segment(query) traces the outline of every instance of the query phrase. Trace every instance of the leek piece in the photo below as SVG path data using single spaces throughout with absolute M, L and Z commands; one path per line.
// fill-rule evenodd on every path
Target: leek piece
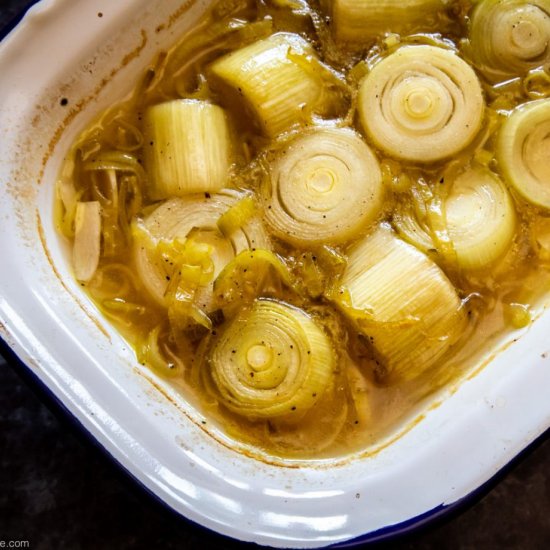
M 227 237 L 229 236 L 242 227 L 255 215 L 257 210 L 255 202 L 251 195 L 247 195 L 232 206 L 218 219 L 217 226 L 221 233 Z
M 387 224 L 382 225 L 349 250 L 348 266 L 341 280 L 341 290 L 330 296 L 342 310 L 370 340 L 375 349 L 384 362 L 387 371 L 385 381 L 391 383 L 415 378 L 434 365 L 458 339 L 464 330 L 466 317 L 459 298 L 453 286 L 436 264 L 414 247 L 399 239 Z
M 158 303 L 167 307 L 169 302 L 167 297 L 168 287 L 177 262 L 176 258 L 170 258 L 169 250 L 191 238 L 196 245 L 201 244 L 208 246 L 210 251 L 208 255 L 213 267 L 207 282 L 203 280 L 196 293 L 195 300 L 200 309 L 208 313 L 214 310 L 216 306 L 212 291 L 213 281 L 228 263 L 241 251 L 256 248 L 270 249 L 270 242 L 260 220 L 256 217 L 252 218 L 227 238 L 218 230 L 218 222 L 221 216 L 246 196 L 241 192 L 226 190 L 208 198 L 203 195 L 192 195 L 185 198 L 176 198 L 168 200 L 154 210 L 139 224 L 134 224 L 134 256 L 136 268 L 145 287 Z M 208 266 L 202 263 L 203 271 Z
M 224 305 L 236 302 L 242 303 L 256 298 L 263 284 L 263 277 L 266 273 L 268 268 L 272 267 L 284 284 L 291 287 L 292 283 L 288 269 L 281 257 L 269 250 L 259 249 L 245 250 L 240 253 L 229 263 L 225 267 L 214 282 L 214 292 Z
M 298 35 L 290 33 L 276 33 L 268 38 L 231 53 L 214 62 L 210 67 L 211 74 L 214 78 L 213 85 L 217 81 L 234 90 L 252 111 L 263 132 L 270 137 L 275 137 L 294 126 L 306 122 L 304 110 L 324 112 L 331 109 L 332 95 L 326 81 L 334 80 L 334 75 L 319 62 L 311 45 Z
M 487 78 L 494 82 L 508 80 L 516 76 L 522 76 L 530 70 L 542 66 L 550 61 L 550 0 L 483 0 L 478 2 L 472 13 L 470 30 L 471 54 L 473 60 Z
M 424 210 L 412 207 L 410 202 L 396 211 L 393 218 L 393 224 L 404 239 L 428 254 L 435 252 L 439 253 L 439 258 L 464 270 L 478 270 L 488 267 L 503 256 L 510 247 L 516 234 L 517 220 L 513 201 L 507 189 L 498 176 L 482 166 L 474 166 L 464 171 L 453 180 L 447 178 L 444 185 L 448 188 L 444 197 L 430 196 Z M 438 225 L 442 226 L 448 246 L 444 246 L 438 233 Z
M 500 167 L 507 182 L 527 201 L 542 208 L 550 210 L 550 99 L 542 99 L 527 103 L 515 109 L 501 127 L 497 143 L 497 157 Z
M 298 278 L 294 285 L 295 289 L 300 295 L 315 299 L 318 298 L 331 289 L 342 274 L 346 265 L 346 259 L 337 251 L 327 246 L 322 246 L 312 251 L 304 252 L 300 254 L 294 259 L 292 267 L 293 272 Z
M 531 226 L 530 236 L 531 246 L 539 258 L 545 262 L 550 261 L 550 218 L 536 217 Z
M 447 0 L 336 0 L 330 1 L 326 0 L 326 4 L 333 21 L 333 29 L 336 39 L 345 42 L 363 42 L 388 32 L 401 33 L 407 33 L 413 30 L 420 32 L 434 30 L 438 21 L 437 14 L 447 6 Z
M 459 152 L 473 140 L 481 126 L 484 112 L 484 103 L 480 84 L 473 70 L 452 51 L 434 46 L 420 45 L 402 46 L 394 53 L 377 63 L 361 84 L 359 93 L 358 106 L 361 122 L 370 139 L 380 148 L 390 155 L 405 160 L 422 163 L 430 163 L 447 158 Z
M 332 383 L 336 362 L 335 353 L 328 337 L 309 315 L 297 308 L 272 300 L 257 300 L 249 310 L 245 310 L 224 330 L 215 343 L 210 358 L 211 375 L 225 406 L 234 412 L 251 419 L 264 418 L 286 418 L 299 417 L 313 407 Z
M 168 331 L 165 323 L 157 326 L 150 332 L 137 348 L 137 356 L 138 360 L 141 364 L 146 365 L 159 375 L 169 378 L 174 378 L 182 376 L 186 366 L 176 350 L 172 349 L 168 340 Z
M 101 244 L 101 208 L 98 201 L 82 202 L 78 201 L 76 206 L 75 223 L 75 233 L 73 247 L 73 266 L 76 279 L 82 282 L 88 282 L 93 276 L 99 264 Z
M 282 239 L 298 246 L 306 244 L 341 243 L 351 239 L 373 222 L 380 213 L 384 194 L 380 166 L 374 154 L 357 133 L 350 129 L 318 129 L 301 136 L 291 142 L 271 165 L 269 177 L 263 190 L 263 198 L 266 209 L 265 220 L 275 234 Z
M 191 100 L 176 100 L 153 106 L 146 111 L 144 124 L 145 144 L 145 164 L 150 177 L 149 195 L 155 200 L 201 192 L 212 192 L 220 190 L 226 183 L 231 165 L 231 142 L 227 119 L 224 110 L 220 107 L 203 101 Z
M 437 250 L 436 245 L 433 240 L 430 226 L 426 211 L 418 212 L 415 207 L 414 200 L 400 203 L 393 213 L 392 220 L 392 225 L 403 239 L 416 247 L 423 252 L 429 255 Z
M 468 170 L 459 176 L 452 184 L 451 192 L 444 202 L 444 209 L 449 236 L 455 251 L 458 265 L 465 269 L 478 270 L 487 267 L 503 256 L 510 247 L 515 235 L 517 222 L 513 201 L 507 189 L 497 176 L 486 169 L 480 167 Z

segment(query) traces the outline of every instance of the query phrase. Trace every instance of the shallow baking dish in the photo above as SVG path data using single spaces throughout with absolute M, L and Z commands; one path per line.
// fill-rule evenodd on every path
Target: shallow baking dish
M 68 145 L 97 113 L 129 92 L 136 78 L 158 49 L 167 47 L 196 22 L 210 3 L 206 0 L 78 0 L 43 0 L 35 5 L 0 47 L 0 179 L 2 231 L 0 235 L 0 334 L 32 374 L 133 478 L 176 512 L 208 528 L 234 538 L 277 547 L 315 548 L 336 544 L 354 544 L 395 535 L 441 514 L 475 492 L 550 426 L 550 373 L 549 344 L 550 316 L 543 308 L 530 329 L 516 332 L 487 353 L 473 375 L 427 402 L 410 425 L 378 448 L 344 458 L 314 462 L 282 461 L 250 452 L 209 427 L 199 413 L 168 386 L 138 365 L 129 347 L 100 316 L 71 276 L 64 248 L 53 227 L 53 185 Z

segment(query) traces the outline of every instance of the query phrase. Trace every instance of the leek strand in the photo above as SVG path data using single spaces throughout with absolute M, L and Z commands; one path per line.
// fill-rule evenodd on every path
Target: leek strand
M 82 282 L 88 282 L 93 276 L 99 264 L 101 240 L 101 208 L 98 201 L 90 202 L 78 202 L 76 206 L 75 223 L 75 234 L 73 246 L 73 265 L 76 279 Z

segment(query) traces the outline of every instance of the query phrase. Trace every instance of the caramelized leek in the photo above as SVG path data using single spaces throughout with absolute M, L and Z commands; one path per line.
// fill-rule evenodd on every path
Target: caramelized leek
M 317 403 L 332 382 L 336 363 L 335 353 L 327 336 L 311 317 L 301 310 L 285 304 L 269 300 L 257 300 L 250 310 L 246 310 L 225 329 L 214 344 L 210 359 L 211 374 L 224 405 L 234 412 L 251 419 L 287 418 L 300 417 Z
M 75 234 L 73 246 L 73 265 L 76 279 L 82 282 L 87 282 L 92 278 L 98 266 L 100 257 L 101 233 L 101 210 L 99 202 L 94 201 L 90 202 L 77 202 L 76 206 L 75 223 Z
M 550 160 L 549 156 L 550 144 L 550 99 L 543 99 L 525 104 L 515 109 L 502 126 L 497 143 L 497 158 L 505 178 L 526 201 L 545 209 L 550 209 Z
M 471 16 L 470 38 L 471 46 L 471 54 L 475 62 L 484 74 L 493 81 L 502 81 L 518 76 L 522 76 L 530 70 L 541 66 L 550 61 L 550 0 L 482 0 L 476 4 Z
M 270 175 L 263 191 L 267 223 L 276 235 L 289 242 L 297 245 L 331 243 L 341 243 L 354 237 L 380 214 L 383 196 L 381 173 L 377 158 L 356 132 L 346 129 L 319 129 L 295 139 L 280 154 L 279 158 L 271 164 Z
M 392 156 L 413 162 L 428 163 L 445 159 L 459 152 L 471 142 L 480 128 L 483 119 L 484 105 L 480 84 L 473 70 L 452 51 L 433 46 L 414 45 L 401 47 L 394 53 L 377 63 L 361 84 L 358 106 L 361 122 L 370 139 L 380 148 Z
M 236 51 L 214 62 L 210 68 L 212 76 L 239 95 L 251 109 L 259 125 L 267 136 L 274 137 L 294 126 L 306 122 L 305 110 L 323 113 L 331 109 L 334 98 L 327 80 L 335 79 L 331 72 L 318 61 L 310 44 L 298 35 L 290 33 L 277 33 L 268 38 Z
M 144 129 L 145 137 L 145 159 L 150 178 L 149 195 L 155 200 L 201 192 L 211 192 L 220 190 L 225 184 L 228 177 L 231 164 L 231 152 L 229 131 L 226 116 L 222 108 L 204 101 L 186 100 L 177 100 L 153 106 L 146 111 Z
M 347 42 L 364 42 L 386 32 L 402 33 L 413 29 L 417 32 L 433 30 L 437 21 L 437 14 L 445 9 L 447 2 L 443 0 L 324 0 L 334 21 L 333 30 L 337 39 Z
M 343 311 L 370 340 L 374 348 L 382 359 L 387 370 L 385 381 L 390 382 L 414 378 L 433 366 L 440 357 L 457 341 L 464 329 L 466 318 L 456 291 L 444 274 L 429 258 L 412 246 L 399 239 L 387 225 L 383 224 L 376 230 L 353 247 L 349 253 L 348 265 L 341 280 L 341 290 L 332 297 Z

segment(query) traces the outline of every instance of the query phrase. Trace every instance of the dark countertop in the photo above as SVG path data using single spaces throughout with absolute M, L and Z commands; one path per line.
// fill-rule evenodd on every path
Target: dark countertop
M 0 541 L 29 540 L 31 550 L 126 549 L 146 549 L 245 548 L 249 547 L 209 533 L 172 515 L 135 487 L 102 454 L 63 419 L 55 417 L 16 372 L 0 358 Z M 448 550 L 508 549 L 545 550 L 550 548 L 550 440 L 546 438 L 503 477 L 484 498 L 461 513 L 389 545 L 393 548 L 405 550 L 443 549 Z M 0 32 L 31 3 L 27 0 L 0 0 Z

